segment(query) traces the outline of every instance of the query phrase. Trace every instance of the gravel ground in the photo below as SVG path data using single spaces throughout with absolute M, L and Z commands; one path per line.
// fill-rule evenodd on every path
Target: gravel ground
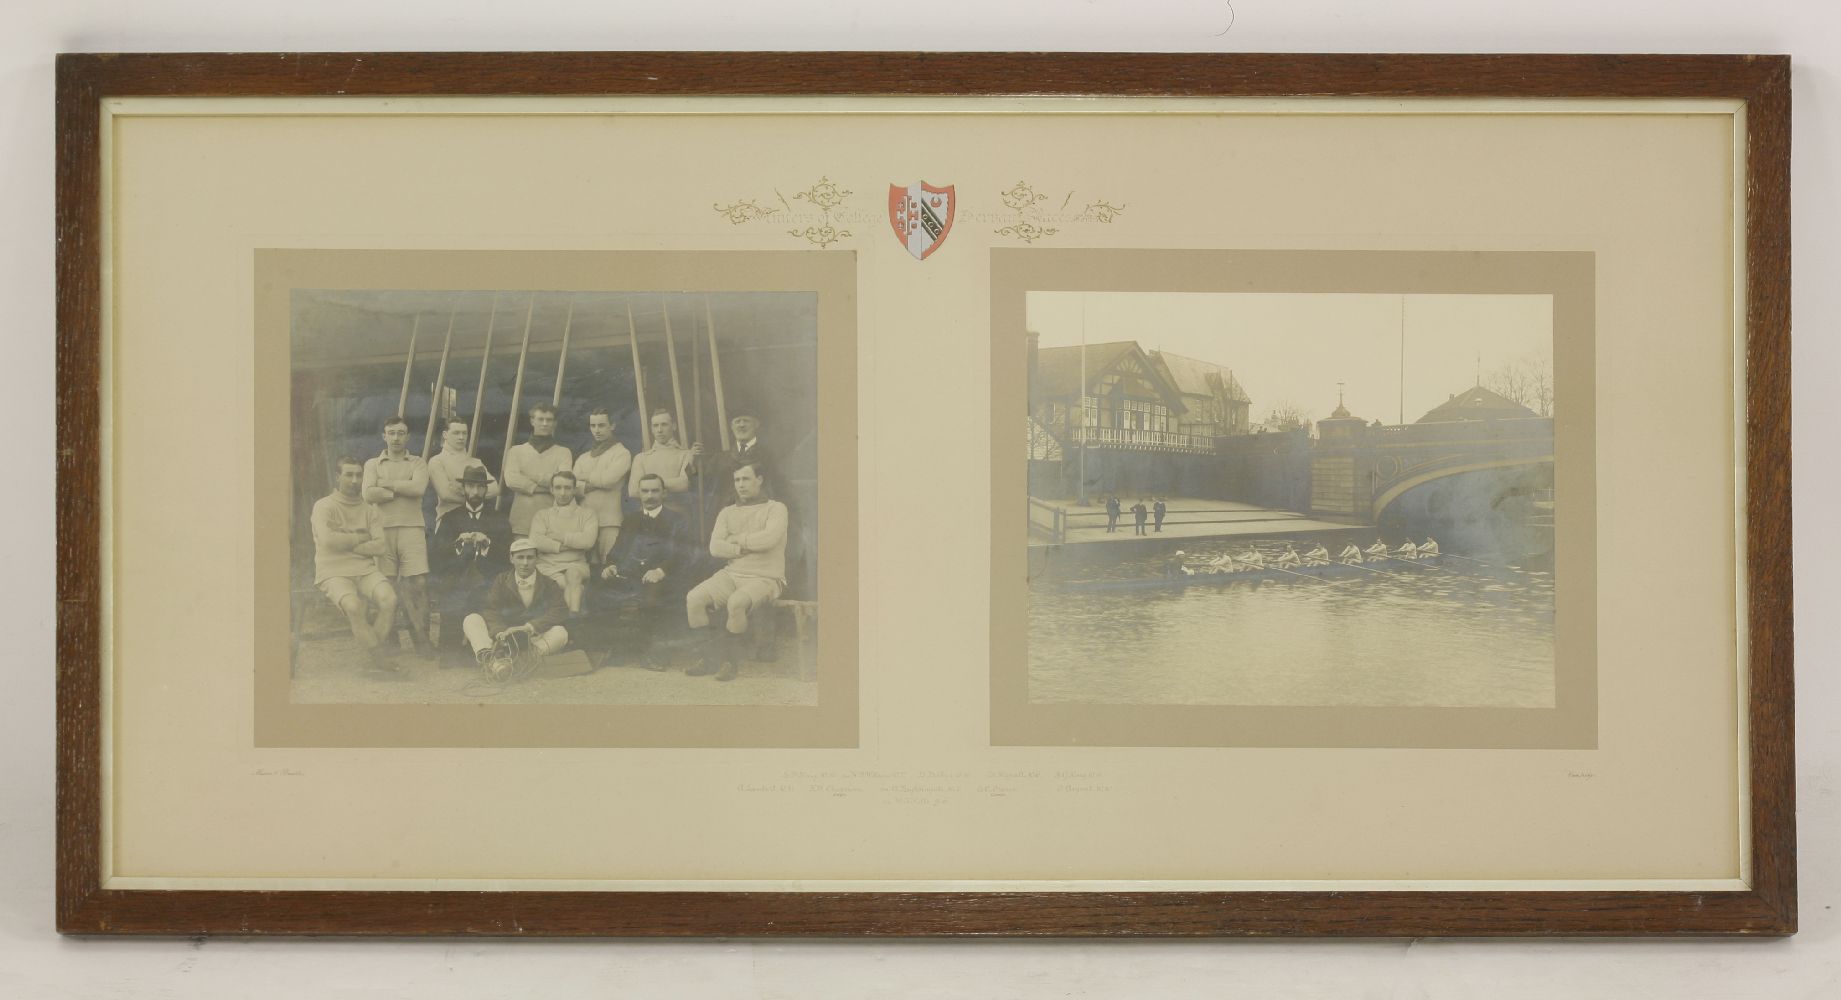
M 735 680 L 721 683 L 708 676 L 690 677 L 682 670 L 696 661 L 687 647 L 675 649 L 660 643 L 672 666 L 666 673 L 648 671 L 617 656 L 592 673 L 566 677 L 536 677 L 510 685 L 489 682 L 477 667 L 444 667 L 436 660 L 421 658 L 406 650 L 394 659 L 398 669 L 394 673 L 371 670 L 349 635 L 303 641 L 298 654 L 290 692 L 293 703 L 526 704 L 816 705 L 817 682 L 801 677 L 800 652 L 789 638 L 782 638 L 777 662 L 744 661 Z M 558 658 L 581 663 L 580 655 L 566 651 Z

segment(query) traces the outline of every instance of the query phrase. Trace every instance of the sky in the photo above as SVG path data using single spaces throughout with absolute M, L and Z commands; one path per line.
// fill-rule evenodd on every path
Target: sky
M 1258 422 L 1275 403 L 1295 402 L 1312 421 L 1327 417 L 1337 404 L 1338 382 L 1344 383 L 1345 402 L 1354 417 L 1406 423 L 1477 383 L 1477 374 L 1529 357 L 1551 363 L 1552 298 L 1544 295 L 1431 295 L 1296 293 L 1032 292 L 1027 295 L 1027 325 L 1040 334 L 1042 348 L 1081 344 L 1083 324 L 1087 344 L 1134 339 L 1146 350 L 1164 350 L 1228 366 L 1252 399 L 1251 417 Z

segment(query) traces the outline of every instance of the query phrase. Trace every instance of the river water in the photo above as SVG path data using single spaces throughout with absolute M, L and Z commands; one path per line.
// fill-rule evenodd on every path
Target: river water
M 1322 578 L 1284 577 L 1189 587 L 1137 586 L 1127 582 L 1161 578 L 1164 555 L 1080 560 L 1037 572 L 1029 595 L 1030 701 L 1052 703 L 1331 706 L 1553 707 L 1553 580 L 1548 573 L 1450 556 L 1435 565 L 1405 565 L 1391 561 Z M 1188 560 L 1211 558 L 1223 549 L 1220 542 L 1191 547 Z M 1282 543 L 1259 542 L 1268 558 L 1283 549 Z M 1243 553 L 1248 543 L 1235 542 L 1231 550 Z

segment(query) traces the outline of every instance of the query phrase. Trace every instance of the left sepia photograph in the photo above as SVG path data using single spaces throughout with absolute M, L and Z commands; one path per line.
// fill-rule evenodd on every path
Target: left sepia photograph
M 256 731 L 259 746 L 815 746 L 855 742 L 857 649 L 855 417 L 854 259 L 849 254 L 736 252 L 273 250 L 256 254 L 255 419 L 259 437 L 287 444 L 256 455 L 254 556 Z
M 813 704 L 816 699 L 817 347 L 815 294 L 795 292 L 633 294 L 509 288 L 496 290 L 294 289 L 290 301 L 292 701 L 313 703 L 517 701 L 646 704 Z

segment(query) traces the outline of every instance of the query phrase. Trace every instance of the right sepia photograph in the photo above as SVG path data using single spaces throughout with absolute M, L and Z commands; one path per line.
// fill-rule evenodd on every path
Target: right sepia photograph
M 1029 294 L 1030 689 L 1032 701 L 1159 703 L 1419 705 L 1546 707 L 1553 705 L 1553 386 L 1550 297 L 1527 295 L 1269 293 L 1041 292 Z
M 1025 487 L 1008 544 L 1025 555 L 1014 620 L 999 621 L 995 717 L 1004 733 L 1005 694 L 1021 694 L 1022 717 L 1137 730 L 1123 742 L 1237 744 L 1249 733 L 1242 720 L 1132 713 L 1158 707 L 1297 710 L 1270 735 L 1281 745 L 1446 745 L 1450 722 L 1471 729 L 1483 709 L 1549 718 L 1590 704 L 1567 680 L 1556 642 L 1557 596 L 1565 585 L 1589 590 L 1590 557 L 1562 560 L 1557 545 L 1569 503 L 1579 503 L 1590 475 L 1560 478 L 1560 455 L 1583 466 L 1590 458 L 1589 400 L 1556 364 L 1556 306 L 1568 289 L 1491 280 L 1454 254 L 1297 254 L 1233 261 L 1166 253 L 1174 272 L 1134 289 L 1111 267 L 1090 287 L 1008 288 L 1000 332 L 1022 342 L 997 368 L 1013 380 L 1002 402 L 1027 412 L 1027 441 L 1009 441 L 1007 480 Z M 1589 325 L 1560 351 L 1589 365 Z M 1559 447 L 1555 427 L 1585 429 L 1584 450 Z M 1082 741 L 1099 735 L 1077 724 L 1038 739 Z M 1486 731 L 1452 745 L 1492 745 Z M 1405 265 L 1395 289 L 1374 287 Z M 1115 706 L 1111 720 L 1079 709 Z M 1545 266 L 1553 255 L 1512 255 Z

